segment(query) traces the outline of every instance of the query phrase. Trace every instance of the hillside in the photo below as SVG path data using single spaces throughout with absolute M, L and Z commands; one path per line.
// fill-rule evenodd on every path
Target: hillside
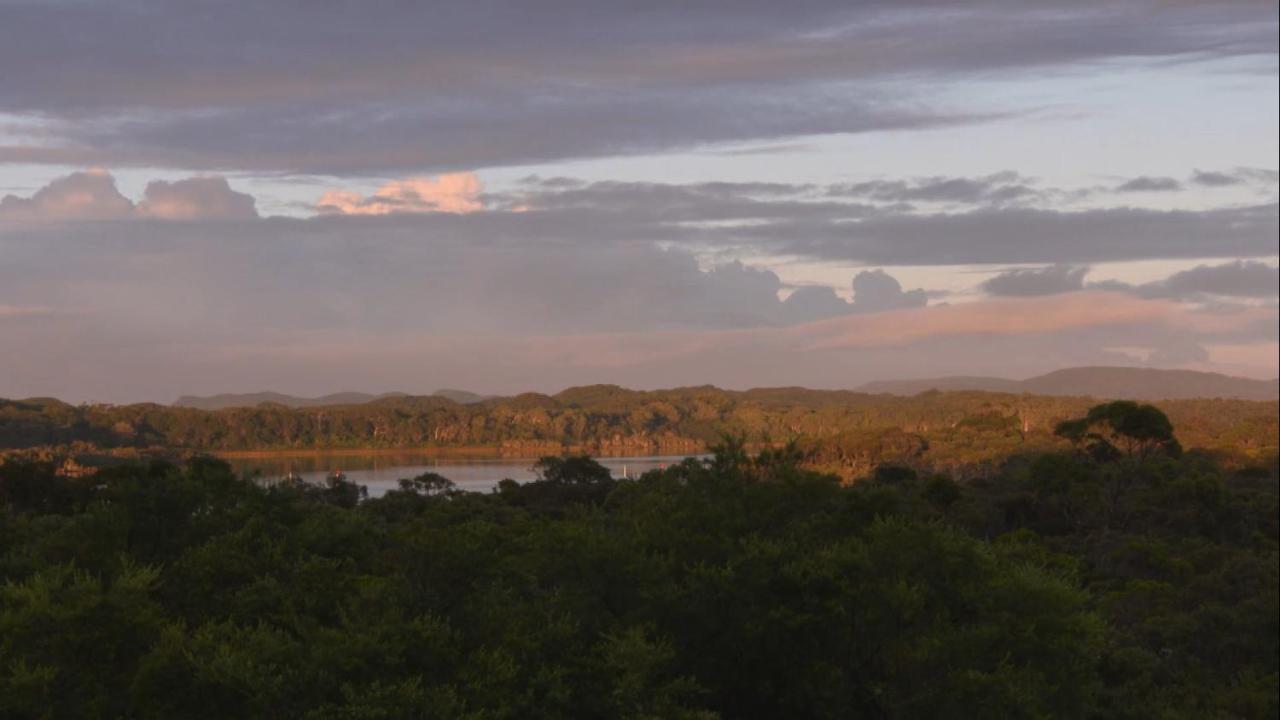
M 993 392 L 1027 393 L 1054 396 L 1081 396 L 1151 400 L 1218 398 L 1249 400 L 1273 400 L 1280 397 L 1280 383 L 1276 380 L 1256 380 L 1206 372 L 1127 367 L 1081 367 L 1064 369 L 1020 381 L 1000 378 L 958 376 L 911 380 L 871 382 L 858 388 L 861 392 L 900 395 L 912 395 L 931 390 L 948 391 L 971 390 Z
M 254 393 L 231 393 L 206 396 L 183 395 L 174 402 L 173 406 L 207 410 L 254 407 L 265 404 L 274 404 L 295 408 L 348 405 L 358 405 L 389 398 L 407 397 L 406 393 L 385 393 L 376 395 L 358 392 L 341 392 L 310 398 L 267 391 Z M 443 397 L 462 404 L 482 402 L 485 396 L 463 390 L 451 389 L 441 389 L 431 395 L 437 397 Z
M 553 396 L 531 393 L 464 405 L 442 397 L 391 397 L 363 404 L 297 408 L 274 404 L 209 411 L 151 404 L 74 406 L 48 399 L 0 401 L 0 451 L 77 446 L 120 451 L 162 449 L 180 452 L 284 451 L 350 449 L 472 450 L 516 458 L 577 452 L 605 455 L 689 454 L 702 451 L 729 435 L 763 445 L 797 439 L 806 443 L 831 441 L 841 448 L 838 473 L 852 475 L 886 461 L 981 471 L 980 466 L 1019 453 L 1062 445 L 1052 432 L 1059 421 L 1080 415 L 1096 402 L 1090 398 L 971 391 L 926 393 L 911 397 L 795 388 L 773 388 L 736 392 L 707 386 L 643 392 L 601 384 L 570 389 Z M 1220 399 L 1163 400 L 1158 404 L 1174 422 L 1183 446 L 1225 452 L 1247 463 L 1271 463 L 1277 436 L 1277 403 Z

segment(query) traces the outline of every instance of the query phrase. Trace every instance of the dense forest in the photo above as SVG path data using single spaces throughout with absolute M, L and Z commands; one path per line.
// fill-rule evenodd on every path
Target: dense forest
M 0 449 L 62 448 L 85 454 L 104 450 L 122 454 L 148 448 L 202 452 L 352 448 L 409 448 L 429 450 L 472 447 L 522 457 L 579 452 L 595 454 L 686 454 L 702 451 L 725 434 L 742 437 L 758 448 L 802 439 L 818 468 L 852 479 L 887 461 L 968 476 L 986 472 L 1008 455 L 1066 447 L 1052 432 L 1057 422 L 1082 413 L 1096 401 L 1091 399 L 977 392 L 928 392 L 912 397 L 784 388 L 736 392 L 707 387 L 641 392 L 609 385 L 572 388 L 553 396 L 527 394 L 464 405 L 442 397 L 393 397 L 356 405 L 296 408 L 272 405 L 211 411 L 151 404 L 73 406 L 53 400 L 0 401 Z M 1185 447 L 1213 450 L 1235 465 L 1263 462 L 1277 451 L 1277 403 L 1235 400 L 1179 400 L 1160 403 L 1173 421 Z
M 1215 454 L 1185 448 L 1164 412 L 1132 403 L 1110 403 L 1055 423 L 1056 450 L 1014 453 L 980 476 L 962 479 L 885 462 L 851 484 L 803 466 L 804 450 L 794 443 L 753 453 L 737 438 L 720 443 L 712 456 L 620 481 L 586 456 L 544 457 L 537 483 L 504 482 L 490 494 L 460 492 L 436 474 L 404 479 L 399 490 L 373 500 L 339 477 L 322 486 L 288 483 L 265 487 L 235 476 L 224 462 L 198 456 L 181 465 L 142 460 L 66 478 L 51 463 L 10 458 L 0 471 L 0 717 L 27 718 L 914 718 L 1253 718 L 1278 716 L 1277 466 L 1273 455 L 1266 463 L 1227 468 Z

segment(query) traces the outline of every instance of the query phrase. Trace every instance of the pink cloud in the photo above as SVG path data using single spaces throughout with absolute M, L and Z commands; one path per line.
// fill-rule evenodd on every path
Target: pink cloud
M 480 198 L 482 186 L 476 173 L 466 172 L 441 175 L 437 177 L 415 177 L 390 181 L 367 197 L 357 192 L 339 189 L 331 189 L 325 192 L 316 203 L 316 209 L 322 213 L 361 215 L 382 215 L 394 213 L 412 213 L 439 212 L 461 214 L 476 212 L 485 208 Z
M 42 317 L 53 315 L 57 312 L 51 307 L 39 305 L 29 306 L 5 304 L 0 304 L 0 318 Z
M 95 168 L 77 172 L 54 180 L 28 198 L 9 195 L 0 200 L 0 224 L 41 224 L 141 218 L 155 218 L 175 220 L 210 219 L 243 219 L 257 217 L 254 197 L 232 190 L 225 178 L 217 176 L 194 177 L 172 182 L 154 181 L 147 186 L 143 200 L 136 205 L 119 191 L 111 173 L 104 169 Z
M 841 317 L 797 326 L 789 330 L 808 342 L 808 347 L 815 349 L 870 347 L 897 345 L 931 337 L 984 334 L 1005 335 L 1021 335 L 1052 332 L 1090 326 L 1144 323 L 1164 323 L 1174 316 L 1186 313 L 1185 308 L 1172 302 L 1142 299 L 1115 292 L 1080 292 L 1036 298 L 1005 299 Z M 1193 316 L 1187 318 L 1202 326 L 1210 324 L 1204 318 Z
M 229 219 L 251 219 L 257 217 L 254 198 L 250 195 L 232 190 L 225 178 L 216 176 L 189 178 L 172 182 L 154 181 L 148 184 L 145 191 L 145 199 L 136 206 L 135 211 L 141 216 L 178 220 L 186 220 L 216 218 Z
M 0 200 L 0 222 L 29 223 L 60 221 L 110 220 L 128 217 L 133 211 L 134 205 L 118 191 L 113 177 L 105 170 L 96 168 L 77 172 L 54 180 L 28 198 L 9 195 Z

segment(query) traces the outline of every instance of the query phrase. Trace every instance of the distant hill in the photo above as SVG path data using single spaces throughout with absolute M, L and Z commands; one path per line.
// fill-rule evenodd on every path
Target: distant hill
M 966 390 L 1023 393 L 1058 396 L 1083 396 L 1153 400 L 1204 398 L 1226 398 L 1252 400 L 1273 400 L 1280 397 L 1280 380 L 1256 380 L 1206 372 L 1127 367 L 1082 367 L 1059 370 L 1021 381 L 998 378 L 957 376 L 914 380 L 871 382 L 858 388 L 861 392 L 900 395 L 914 395 L 931 390 L 949 391 Z
M 409 397 L 406 393 L 385 393 L 376 395 L 358 392 L 343 392 L 310 398 L 271 392 L 233 393 L 204 396 L 182 395 L 172 404 L 177 407 L 186 407 L 204 410 L 216 410 L 235 407 L 254 407 L 264 404 L 277 404 L 293 408 L 344 405 L 358 405 L 391 398 Z M 458 403 L 467 404 L 482 402 L 486 397 L 478 394 L 456 389 L 443 389 L 433 393 L 431 397 L 443 397 Z
M 439 389 L 432 394 L 433 396 L 446 398 L 462 404 L 472 404 L 482 402 L 491 397 L 463 390 L 453 389 Z
M 1023 392 L 1021 381 L 993 377 L 971 376 L 948 376 L 944 377 L 912 380 L 878 381 L 867 383 L 857 388 L 860 392 L 909 396 L 932 390 L 945 391 Z

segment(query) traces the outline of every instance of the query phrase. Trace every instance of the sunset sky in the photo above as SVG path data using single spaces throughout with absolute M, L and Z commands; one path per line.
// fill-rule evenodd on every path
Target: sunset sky
M 1265 379 L 1277 375 L 1278 25 L 1273 0 L 667 2 L 266 3 L 0 0 L 0 397 L 54 396 L 70 401 L 171 401 L 180 394 L 268 390 L 313 395 L 343 390 L 429 392 L 446 386 L 497 394 L 603 382 L 646 388 L 683 385 L 853 387 L 870 380 L 955 375 L 1024 377 L 1072 365 L 1126 365 L 1200 369 Z

